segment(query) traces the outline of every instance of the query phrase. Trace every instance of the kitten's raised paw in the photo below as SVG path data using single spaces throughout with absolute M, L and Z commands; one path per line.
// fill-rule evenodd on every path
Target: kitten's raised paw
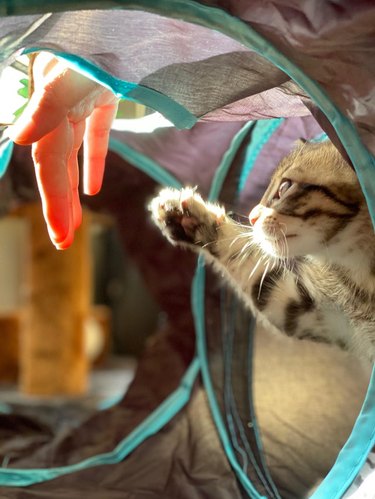
M 168 239 L 175 244 L 190 244 L 202 246 L 215 241 L 217 229 L 225 215 L 223 209 L 210 203 L 205 203 L 199 194 L 193 188 L 187 188 L 180 190 L 170 188 L 166 188 L 161 191 L 157 197 L 153 199 L 149 207 L 154 221 Z

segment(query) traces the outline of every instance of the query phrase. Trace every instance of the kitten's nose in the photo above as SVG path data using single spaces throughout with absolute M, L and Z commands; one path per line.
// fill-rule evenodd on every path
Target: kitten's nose
M 256 205 L 251 211 L 249 215 L 249 220 L 251 225 L 254 225 L 261 215 L 261 207 L 260 205 Z

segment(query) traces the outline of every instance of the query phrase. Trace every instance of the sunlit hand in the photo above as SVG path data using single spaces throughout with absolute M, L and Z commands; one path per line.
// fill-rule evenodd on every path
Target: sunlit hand
M 41 196 L 44 215 L 51 240 L 58 249 L 65 249 L 72 243 L 75 230 L 81 222 L 82 212 L 78 190 L 79 177 L 77 155 L 81 145 L 84 141 L 83 189 L 86 194 L 93 195 L 100 190 L 104 172 L 105 159 L 107 152 L 110 128 L 117 111 L 118 100 L 113 93 L 95 82 L 67 67 L 66 63 L 47 52 L 41 52 L 36 58 L 33 66 L 34 92 L 26 109 L 9 133 L 14 142 L 23 145 L 32 144 L 32 153 L 38 186 Z

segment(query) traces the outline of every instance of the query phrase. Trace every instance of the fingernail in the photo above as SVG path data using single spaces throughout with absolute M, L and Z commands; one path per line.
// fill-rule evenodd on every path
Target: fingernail
M 57 250 L 64 250 L 69 248 L 73 242 L 74 240 L 74 235 L 73 230 L 71 234 L 70 232 L 67 237 L 63 240 L 59 242 L 55 241 L 52 241 L 54 245 Z

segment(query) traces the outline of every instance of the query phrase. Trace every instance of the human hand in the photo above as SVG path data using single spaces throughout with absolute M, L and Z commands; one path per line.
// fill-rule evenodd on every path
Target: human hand
M 118 100 L 111 91 L 69 68 L 64 61 L 47 52 L 42 52 L 36 56 L 33 67 L 34 92 L 26 108 L 19 119 L 9 130 L 9 137 L 21 146 L 32 144 L 32 153 L 38 186 L 42 201 L 43 211 L 51 240 L 57 249 L 67 249 L 73 241 L 75 229 L 81 224 L 82 212 L 78 189 L 79 177 L 77 153 L 84 142 L 83 191 L 87 194 L 92 195 L 97 193 L 101 187 L 111 125 L 117 111 Z

